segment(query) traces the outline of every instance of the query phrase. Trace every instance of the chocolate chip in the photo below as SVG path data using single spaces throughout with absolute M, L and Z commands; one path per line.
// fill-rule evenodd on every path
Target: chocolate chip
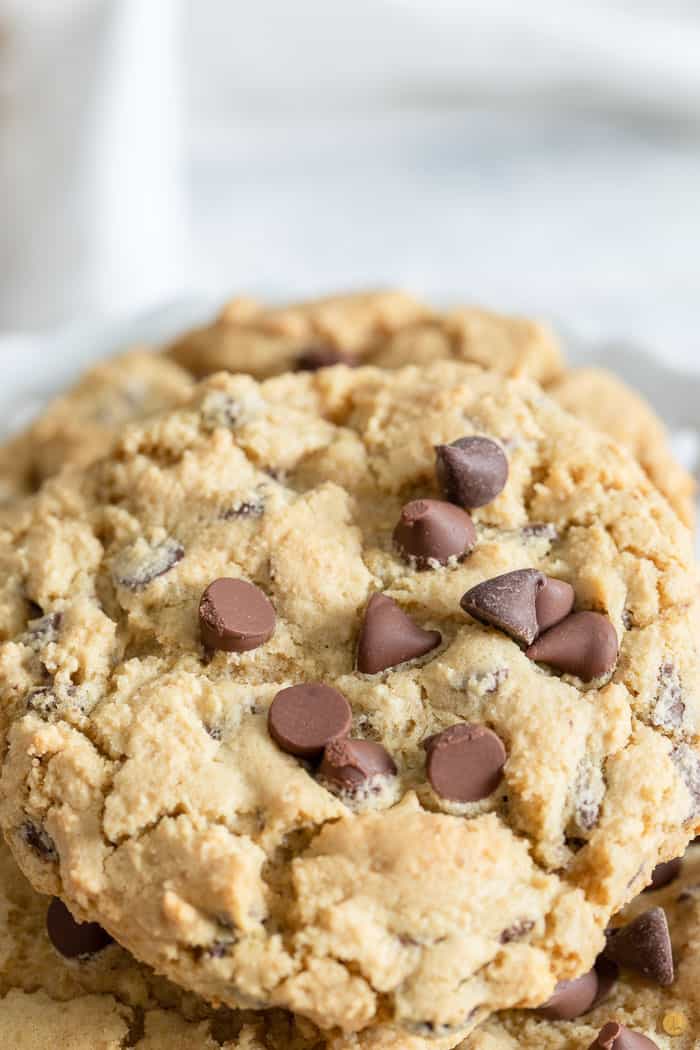
M 370 599 L 366 608 L 357 648 L 357 669 L 362 673 L 373 674 L 425 655 L 441 643 L 440 631 L 422 629 L 402 610 L 394 600 L 381 593 L 374 593 Z
M 500 739 L 493 731 L 482 725 L 459 723 L 423 741 L 427 753 L 426 768 L 428 778 L 434 790 L 440 797 L 459 802 L 472 802 L 488 797 L 498 786 L 501 781 L 506 757 L 505 747 Z
M 319 776 L 338 792 L 352 793 L 372 778 L 379 776 L 393 776 L 397 771 L 394 761 L 382 745 L 368 740 L 345 738 L 333 740 L 326 745 L 322 762 L 319 771 Z
M 276 619 L 274 607 L 260 588 L 243 579 L 220 578 L 211 583 L 203 593 L 199 607 L 200 630 L 203 643 L 208 649 L 239 653 L 254 649 L 266 642 L 273 635 Z
M 634 1032 L 618 1022 L 608 1022 L 603 1027 L 588 1050 L 659 1050 L 658 1045 L 642 1034 Z
M 59 898 L 53 898 L 48 909 L 46 921 L 48 936 L 55 949 L 63 956 L 71 959 L 95 955 L 109 945 L 114 940 L 99 924 L 90 922 L 86 923 L 77 923 L 66 906 Z
M 560 537 L 557 528 L 551 523 L 531 523 L 522 527 L 520 531 L 522 536 L 526 539 L 544 539 L 550 542 L 555 542 Z
M 608 999 L 619 978 L 619 967 L 613 962 L 600 955 L 595 962 L 595 967 L 598 977 L 598 993 L 593 1005 L 597 1006 Z
M 533 920 L 522 919 L 514 923 L 509 927 L 503 930 L 499 937 L 500 944 L 506 944 L 520 939 L 525 936 L 533 929 L 535 924 Z
M 645 912 L 622 927 L 608 931 L 604 956 L 622 967 L 632 969 L 655 981 L 662 986 L 668 986 L 674 982 L 674 969 L 671 943 L 666 915 L 662 908 L 656 907 Z
M 584 1014 L 592 1008 L 598 997 L 599 980 L 596 970 L 592 969 L 587 973 L 576 979 L 559 982 L 549 1000 L 536 1010 L 538 1014 L 550 1020 L 571 1020 Z
M 34 649 L 39 650 L 48 644 L 57 640 L 62 620 L 62 613 L 54 612 L 29 621 L 23 640 Z
M 470 517 L 464 510 L 445 501 L 425 499 L 408 502 L 402 509 L 400 519 L 393 533 L 394 542 L 402 555 L 415 563 L 418 569 L 426 569 L 435 564 L 446 565 L 450 559 L 462 559 L 473 550 L 476 542 L 476 532 Z
M 264 497 L 260 494 L 254 494 L 248 498 L 240 501 L 225 510 L 222 515 L 223 520 L 231 520 L 239 518 L 251 517 L 251 518 L 263 516 L 265 505 Z
M 617 660 L 618 644 L 616 632 L 610 620 L 601 613 L 585 611 L 572 614 L 542 635 L 525 653 L 529 658 L 552 666 L 562 672 L 576 675 L 586 682 L 602 676 L 612 670 Z
M 26 845 L 36 853 L 43 861 L 50 862 L 55 862 L 58 858 L 58 852 L 53 840 L 46 830 L 32 821 L 28 820 L 19 827 L 19 835 Z
M 359 363 L 354 355 L 346 351 L 331 347 L 313 347 L 301 352 L 296 359 L 296 371 L 316 371 L 320 369 L 340 364 L 355 368 Z
M 58 704 L 57 698 L 51 686 L 44 686 L 35 688 L 29 691 L 26 697 L 26 707 L 28 711 L 34 712 L 43 718 L 47 718 L 48 716 L 56 711 Z
M 184 556 L 184 548 L 176 539 L 168 538 L 153 546 L 142 539 L 121 551 L 114 559 L 113 568 L 113 577 L 117 584 L 133 591 L 140 590 L 173 568 Z
M 464 611 L 479 621 L 498 627 L 523 644 L 530 645 L 538 635 L 536 604 L 537 594 L 544 588 L 546 580 L 544 574 L 534 569 L 524 569 L 513 571 L 484 581 L 463 594 L 460 604 Z
M 686 744 L 680 744 L 672 750 L 671 757 L 680 777 L 683 781 L 691 799 L 691 818 L 700 812 L 700 760 L 694 748 Z
M 447 445 L 436 445 L 436 476 L 442 492 L 449 501 L 470 509 L 480 507 L 493 501 L 504 488 L 508 477 L 508 461 L 500 445 L 486 437 L 463 437 Z
M 658 864 L 653 870 L 650 884 L 646 888 L 644 892 L 648 892 L 660 889 L 669 884 L 677 878 L 680 873 L 682 866 L 682 862 L 681 858 L 677 858 L 670 861 Z
M 328 743 L 338 736 L 345 736 L 351 730 L 352 714 L 349 703 L 340 692 L 322 683 L 313 682 L 287 687 L 276 694 L 268 713 L 268 727 L 270 734 L 280 748 L 294 755 L 302 757 L 312 757 L 320 755 Z
M 573 587 L 567 582 L 549 577 L 545 577 L 544 585 L 539 589 L 536 595 L 536 615 L 539 632 L 543 633 L 563 620 L 571 613 L 575 599 L 575 593 Z
M 682 725 L 685 707 L 681 682 L 679 674 L 675 666 L 668 662 L 662 665 L 659 670 L 657 691 L 652 712 L 652 721 L 654 725 L 670 728 L 678 728 Z

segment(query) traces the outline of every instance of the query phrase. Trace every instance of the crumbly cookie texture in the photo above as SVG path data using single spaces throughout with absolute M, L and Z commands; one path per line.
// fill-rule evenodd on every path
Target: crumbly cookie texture
M 45 929 L 48 899 L 32 889 L 18 869 L 4 843 L 0 845 L 0 1047 L 4 1050 L 39 1050 L 59 1046 L 80 1050 L 125 1050 L 126 1046 L 143 1050 L 351 1050 L 448 1050 L 455 1040 L 428 1040 L 383 1028 L 347 1038 L 340 1033 L 322 1035 L 313 1024 L 280 1011 L 257 1012 L 217 1009 L 154 973 L 115 943 L 93 955 L 67 960 L 52 945 Z
M 696 485 L 692 476 L 674 460 L 666 429 L 645 400 L 606 369 L 571 369 L 553 383 L 549 391 L 565 409 L 582 418 L 601 431 L 610 435 L 631 450 L 657 488 L 664 494 L 684 522 L 692 526 L 695 515 L 694 498 Z
M 450 362 L 395 371 L 339 368 L 258 383 L 245 376 L 217 376 L 201 385 L 189 406 L 127 429 L 112 455 L 84 472 L 67 472 L 2 520 L 2 616 L 9 637 L 0 650 L 0 687 L 10 735 L 2 773 L 0 815 L 11 848 L 35 887 L 64 898 L 78 918 L 98 921 L 126 947 L 186 988 L 233 1006 L 284 1006 L 327 1027 L 352 1032 L 387 1020 L 417 1035 L 463 1036 L 496 1008 L 541 1004 L 556 982 L 591 967 L 610 916 L 645 884 L 656 861 L 677 855 L 700 825 L 695 582 L 690 536 L 628 454 L 567 415 L 532 385 Z M 481 624 L 460 609 L 460 597 L 484 580 L 524 567 L 573 585 L 577 609 L 601 612 L 619 639 L 620 657 L 608 675 L 587 683 L 532 661 L 504 630 Z M 490 437 L 506 451 L 510 475 L 498 498 L 472 512 L 477 543 L 468 557 L 420 570 L 393 547 L 392 535 L 405 502 L 437 495 L 434 447 L 471 434 Z M 282 688 L 315 680 L 334 688 L 350 702 L 353 737 L 381 744 L 398 769 L 363 792 L 335 793 L 317 773 L 317 759 L 284 752 L 267 732 L 267 711 Z M 439 793 L 427 778 L 425 741 L 459 722 L 499 737 L 507 760 L 491 795 L 466 803 Z M 202 594 L 218 578 L 244 579 L 258 586 L 276 610 L 270 639 L 245 650 L 245 625 L 219 594 L 212 610 L 199 607 Z M 414 659 L 369 675 L 355 670 L 356 641 L 375 594 L 373 632 L 391 626 Z M 223 640 L 233 638 L 238 651 L 204 650 L 199 623 L 204 614 Z
M 388 292 L 330 298 L 304 304 L 270 308 L 248 300 L 232 300 L 212 323 L 185 334 L 170 347 L 170 356 L 196 375 L 203 376 L 219 370 L 249 372 L 260 379 L 299 367 L 308 367 L 315 351 L 318 365 L 349 359 L 388 368 L 429 364 L 442 359 L 473 363 L 513 376 L 528 376 L 548 388 L 565 408 L 632 450 L 650 477 L 686 524 L 693 525 L 695 481 L 675 460 L 664 428 L 645 400 L 610 373 L 601 369 L 566 370 L 554 334 L 542 323 L 474 308 L 460 308 L 440 314 L 402 293 Z
M 654 907 L 663 907 L 667 917 L 672 941 L 676 974 L 672 985 L 665 988 L 630 970 L 624 970 L 609 996 L 592 1010 L 578 1019 L 553 1021 L 523 1011 L 504 1014 L 489 1022 L 460 1045 L 460 1050 L 588 1050 L 605 1023 L 615 1021 L 651 1041 L 660 1050 L 697 1050 L 700 1033 L 700 848 L 689 849 L 679 876 L 660 891 L 642 894 L 626 910 L 625 918 L 630 919 Z
M 461 308 L 442 315 L 402 291 L 385 291 L 336 296 L 300 304 L 271 307 L 250 300 L 236 299 L 226 305 L 214 321 L 185 334 L 168 349 L 173 359 L 197 376 L 205 376 L 220 370 L 250 373 L 260 380 L 290 370 L 332 362 L 332 354 L 361 363 L 394 368 L 412 364 L 430 364 L 438 360 L 449 359 L 475 364 L 513 376 L 524 375 L 546 384 L 564 371 L 561 355 L 553 334 L 544 325 L 527 319 L 502 315 L 475 308 Z
M 115 943 L 92 956 L 70 961 L 58 955 L 46 934 L 47 899 L 30 888 L 4 845 L 0 845 L 0 1046 L 36 1050 L 59 1044 L 80 1050 L 136 1048 L 148 1050 L 334 1050 L 443 1050 L 453 1042 L 417 1037 L 375 1028 L 356 1036 L 323 1035 L 311 1024 L 278 1011 L 262 1012 L 217 1010 L 159 977 Z M 694 1050 L 700 1025 L 699 969 L 700 964 L 700 849 L 690 848 L 679 874 L 663 890 L 638 897 L 615 922 L 627 921 L 654 906 L 665 909 L 674 948 L 676 973 L 672 988 L 662 988 L 629 970 L 622 971 L 613 990 L 601 1005 L 575 1020 L 554 1022 L 523 1010 L 503 1014 L 489 1021 L 460 1044 L 459 1050 L 587 1050 L 600 1028 L 612 1018 L 653 1040 L 660 1050 Z
M 143 350 L 133 350 L 97 365 L 90 370 L 63 396 L 56 398 L 32 425 L 0 448 L 0 501 L 4 503 L 33 491 L 48 477 L 53 476 L 66 464 L 85 466 L 107 452 L 116 436 L 125 424 L 175 406 L 191 394 L 193 384 L 189 375 L 166 356 Z

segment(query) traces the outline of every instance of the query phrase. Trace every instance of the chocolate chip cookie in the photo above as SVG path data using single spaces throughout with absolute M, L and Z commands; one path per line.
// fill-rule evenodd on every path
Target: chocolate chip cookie
M 700 825 L 695 587 L 690 537 L 629 455 L 558 409 L 536 386 L 447 361 L 419 369 L 338 368 L 288 375 L 259 384 L 249 377 L 215 376 L 181 409 L 127 428 L 111 455 L 86 471 L 67 471 L 2 521 L 2 604 L 8 639 L 0 650 L 0 684 L 9 734 L 2 776 L 1 820 L 11 847 L 34 886 L 63 898 L 79 919 L 97 922 L 123 945 L 185 987 L 235 1007 L 279 1006 L 348 1032 L 389 1021 L 416 1035 L 460 1036 L 498 1008 L 541 1004 L 559 981 L 591 968 L 610 916 L 645 884 L 656 862 L 677 855 Z M 484 457 L 470 437 L 497 444 L 508 463 L 491 482 L 491 502 L 482 503 Z M 417 535 L 405 538 L 406 505 L 431 501 L 426 512 L 408 515 Z M 456 492 L 474 529 L 453 528 Z M 444 470 L 445 448 L 460 452 Z

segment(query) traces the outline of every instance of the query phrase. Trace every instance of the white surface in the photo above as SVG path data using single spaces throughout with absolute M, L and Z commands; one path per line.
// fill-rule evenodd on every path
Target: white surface
M 10 96 L 10 114 L 20 113 L 20 149 L 0 154 L 0 166 L 20 164 L 28 177 L 16 202 L 4 192 L 1 327 L 38 327 L 107 313 L 116 316 L 185 288 L 220 296 L 235 289 L 272 289 L 288 294 L 366 283 L 400 283 L 434 296 L 469 299 L 553 317 L 595 341 L 623 337 L 652 347 L 662 359 L 693 368 L 700 355 L 700 189 L 700 8 L 695 0 L 531 0 L 295 0 L 257 0 L 255 5 L 210 0 L 0 0 L 0 17 L 21 18 L 36 31 L 24 36 L 27 60 L 40 76 Z M 82 10 L 104 25 L 122 24 L 132 45 L 123 48 L 118 32 L 103 33 L 101 53 L 70 33 L 70 49 L 37 31 L 43 25 L 59 26 L 66 10 Z M 82 194 L 71 179 L 68 210 L 61 205 L 62 171 L 78 158 L 92 158 L 97 192 Z M 64 61 L 49 77 L 30 43 L 48 39 Z M 80 116 L 92 106 L 94 83 L 110 87 L 97 127 Z M 32 121 L 49 107 L 55 126 L 32 137 Z M 51 102 L 65 92 L 79 100 L 70 112 Z M 176 134 L 182 116 L 186 149 L 179 155 Z M 174 42 L 179 8 L 184 18 L 178 44 Z M 177 109 L 178 81 L 183 85 L 184 109 Z

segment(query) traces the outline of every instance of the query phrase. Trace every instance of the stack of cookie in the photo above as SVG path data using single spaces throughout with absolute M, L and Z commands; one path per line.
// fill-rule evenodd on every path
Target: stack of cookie
M 637 396 L 605 372 L 566 372 L 553 337 L 538 324 L 467 309 L 440 314 L 397 292 L 271 309 L 236 300 L 215 321 L 160 352 L 134 351 L 93 370 L 2 452 L 2 761 L 0 819 L 8 848 L 1 856 L 0 1048 L 275 1050 L 684 1050 L 700 1046 L 700 854 L 687 844 L 700 832 L 700 730 L 692 482 L 669 452 L 663 427 Z

